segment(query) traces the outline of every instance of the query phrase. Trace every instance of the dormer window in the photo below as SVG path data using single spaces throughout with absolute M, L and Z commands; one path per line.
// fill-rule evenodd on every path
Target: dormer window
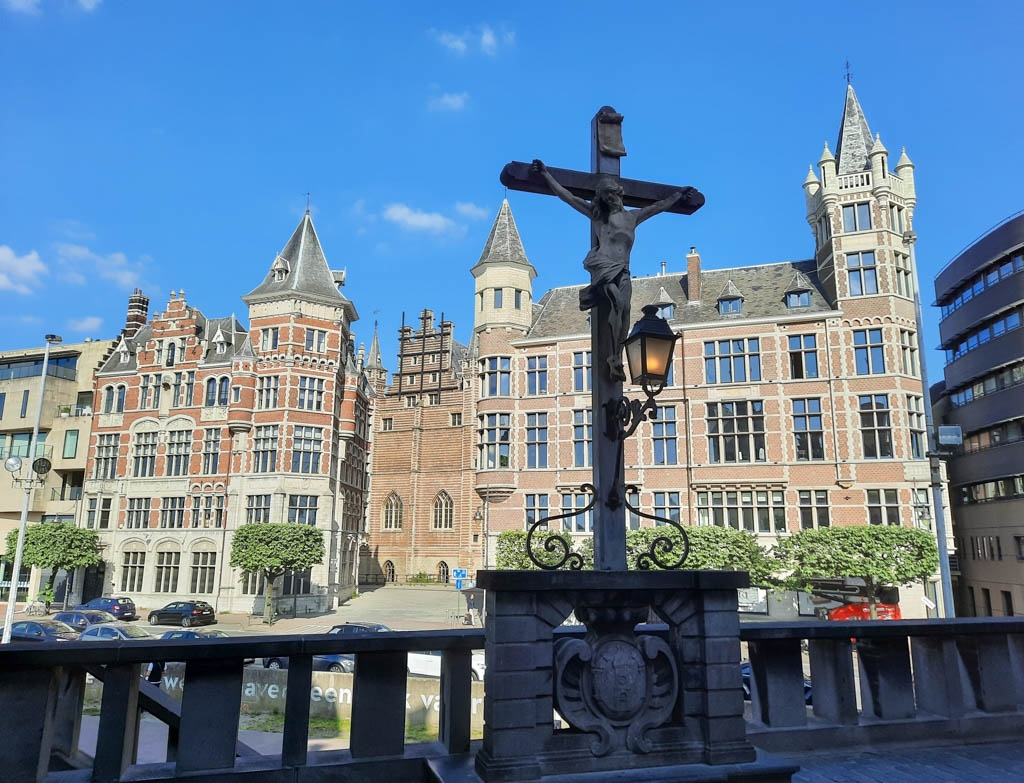
M 226 354 L 226 348 L 227 347 L 225 342 L 217 342 L 215 345 L 217 354 Z
M 811 303 L 810 296 L 810 291 L 791 291 L 786 294 L 786 304 L 787 308 L 809 307 Z
M 723 315 L 728 314 L 739 314 L 742 310 L 742 297 L 729 297 L 718 299 L 718 305 L 719 313 Z
M 120 364 L 127 364 L 129 360 L 130 354 L 126 347 L 120 351 Z
M 674 304 L 666 304 L 659 307 L 658 316 L 667 320 L 673 319 L 674 315 Z
M 290 270 L 288 263 L 284 258 L 278 256 L 272 266 L 271 271 L 275 282 L 283 282 L 287 276 Z

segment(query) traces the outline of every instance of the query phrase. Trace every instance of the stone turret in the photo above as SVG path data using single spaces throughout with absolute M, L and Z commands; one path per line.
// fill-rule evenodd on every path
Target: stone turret
M 510 326 L 527 330 L 532 322 L 532 282 L 537 273 L 527 257 L 507 199 L 502 203 L 478 262 L 471 270 L 475 280 L 474 332 L 497 326 Z

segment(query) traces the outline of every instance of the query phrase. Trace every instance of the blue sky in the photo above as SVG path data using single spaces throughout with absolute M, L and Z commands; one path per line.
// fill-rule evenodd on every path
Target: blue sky
M 108 0 L 0 0 L 0 350 L 41 345 L 43 333 L 60 332 L 66 341 L 115 335 L 123 322 L 127 296 L 136 285 L 151 297 L 151 311 L 163 309 L 171 289 L 185 289 L 188 301 L 211 317 L 246 313 L 239 297 L 257 285 L 294 229 L 310 192 L 314 219 L 331 266 L 349 270 L 345 291 L 360 313 L 355 336 L 368 344 L 377 318 L 386 364 L 393 367 L 400 321 L 427 306 L 455 322 L 457 338 L 466 342 L 472 325 L 472 267 L 505 192 L 497 179 L 505 162 L 540 157 L 555 167 L 588 168 L 590 117 L 605 103 L 626 115 L 624 176 L 699 187 L 708 204 L 693 217 L 665 215 L 644 225 L 633 253 L 633 274 L 683 270 L 685 250 L 696 244 L 707 268 L 808 258 L 813 250 L 800 185 L 826 140 L 834 148 L 844 97 L 846 59 L 869 123 L 895 157 L 903 145 L 916 165 L 918 254 L 926 305 L 933 300 L 932 278 L 964 245 L 1024 205 L 1018 169 L 1024 154 L 1019 49 L 1024 3 L 916 2 L 868 5 L 828 3 L 546 3 L 136 2 Z M 589 240 L 582 218 L 554 199 L 514 192 L 509 197 L 529 256 L 538 271 L 535 296 L 552 286 L 586 282 L 581 265 Z M 936 311 L 927 307 L 926 348 L 938 344 Z M 941 380 L 941 358 L 930 353 L 930 380 Z

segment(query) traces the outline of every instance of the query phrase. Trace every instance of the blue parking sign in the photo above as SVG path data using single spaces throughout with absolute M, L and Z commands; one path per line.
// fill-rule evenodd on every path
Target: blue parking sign
M 457 580 L 466 579 L 468 576 L 468 569 L 462 568 L 456 568 L 452 570 L 452 577 Z

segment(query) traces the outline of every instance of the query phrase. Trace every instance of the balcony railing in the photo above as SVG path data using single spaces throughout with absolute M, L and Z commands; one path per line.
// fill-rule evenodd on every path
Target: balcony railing
M 23 444 L 19 443 L 8 446 L 0 446 L 0 460 L 4 460 L 8 457 L 13 456 L 19 457 L 24 459 L 29 457 L 30 447 L 27 443 Z M 45 444 L 46 443 L 36 444 L 35 453 L 35 457 L 52 457 L 53 451 L 53 447 Z
M 471 651 L 485 646 L 483 630 L 386 633 L 348 639 L 327 635 L 217 638 L 206 642 L 160 641 L 16 645 L 0 648 L 0 744 L 6 780 L 85 780 L 84 772 L 67 768 L 91 766 L 91 780 L 172 780 L 184 775 L 210 780 L 291 781 L 304 778 L 302 767 L 318 779 L 417 781 L 448 779 L 438 770 L 471 767 Z M 748 739 L 759 747 L 778 750 L 797 760 L 804 749 L 919 739 L 937 742 L 1019 738 L 1024 730 L 1024 618 L 974 618 L 965 620 L 744 624 L 741 637 L 747 643 L 751 667 Z M 289 656 L 280 755 L 262 755 L 238 742 L 244 658 Z M 313 654 L 355 653 L 349 750 L 310 751 L 308 746 Z M 407 653 L 441 649 L 438 742 L 405 745 Z M 133 771 L 140 708 L 168 725 L 167 760 Z M 78 747 L 87 670 L 104 681 L 94 758 L 85 757 Z M 150 660 L 185 661 L 185 683 L 180 704 L 140 678 L 141 665 Z M 735 665 L 735 682 L 722 682 L 720 697 L 731 696 L 740 685 L 740 666 Z M 805 703 L 804 674 L 809 662 L 814 704 Z M 663 635 L 665 626 L 645 626 L 639 631 Z M 583 635 L 580 628 L 565 628 L 557 633 Z M 539 729 L 538 716 L 529 715 L 525 722 Z

